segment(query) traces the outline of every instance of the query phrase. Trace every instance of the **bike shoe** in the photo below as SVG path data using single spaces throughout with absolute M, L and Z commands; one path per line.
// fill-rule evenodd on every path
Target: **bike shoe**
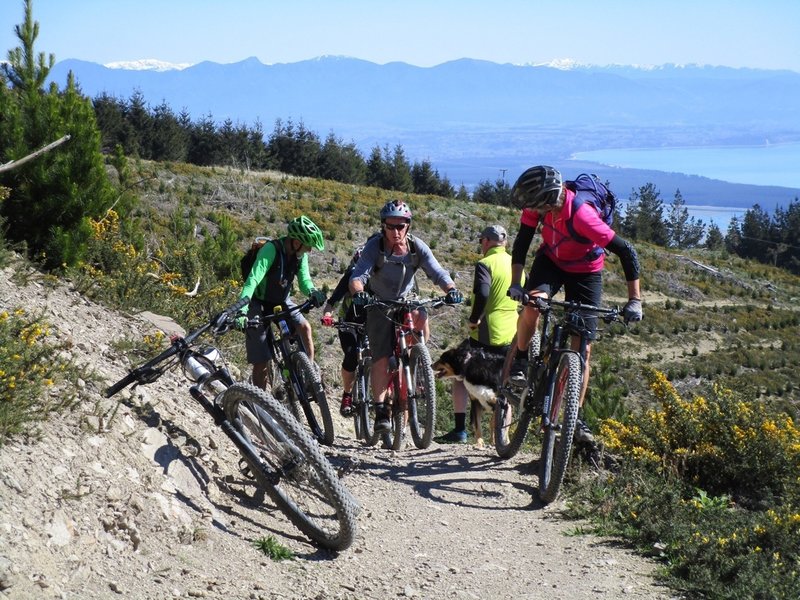
M 528 364 L 526 359 L 518 358 L 513 361 L 510 371 L 508 380 L 511 385 L 519 388 L 524 387 L 527 383 L 527 368 Z
M 393 441 L 392 437 L 388 431 L 381 435 L 382 442 L 381 447 L 383 449 L 392 449 L 393 445 Z
M 350 417 L 353 413 L 352 398 L 352 394 L 345 393 L 342 397 L 340 408 L 340 414 L 344 417 Z
M 388 410 L 384 403 L 379 404 L 375 404 L 375 431 L 379 433 L 387 432 L 391 431 L 391 423 L 389 417 Z
M 577 420 L 573 438 L 575 443 L 582 444 L 593 444 L 595 440 L 592 432 L 583 420 L 579 419 Z
M 464 430 L 459 431 L 453 430 L 448 433 L 434 438 L 434 441 L 440 444 L 463 444 L 467 442 L 467 432 Z

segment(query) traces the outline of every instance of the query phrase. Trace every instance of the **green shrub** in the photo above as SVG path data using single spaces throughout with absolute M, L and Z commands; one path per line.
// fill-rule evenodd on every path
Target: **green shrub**
M 659 406 L 623 421 L 607 420 L 599 432 L 607 450 L 621 457 L 621 471 L 612 477 L 592 478 L 575 491 L 568 514 L 593 520 L 598 532 L 626 537 L 650 554 L 655 548 L 666 563 L 664 577 L 671 586 L 685 591 L 689 597 L 720 598 L 800 598 L 800 432 L 788 414 L 769 411 L 763 404 L 748 402 L 735 393 L 716 385 L 713 395 L 684 400 L 661 372 L 650 370 L 647 377 Z
M 66 381 L 77 380 L 77 370 L 71 362 L 62 355 L 63 347 L 49 340 L 49 325 L 42 318 L 31 318 L 23 309 L 0 312 L 0 446 L 10 437 L 19 434 L 32 434 L 31 424 L 40 421 L 52 411 L 59 411 L 72 405 L 76 398 L 76 385 L 60 385 Z

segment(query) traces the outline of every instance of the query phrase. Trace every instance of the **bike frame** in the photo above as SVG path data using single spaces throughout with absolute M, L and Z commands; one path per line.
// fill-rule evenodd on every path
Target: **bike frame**
M 297 374 L 292 366 L 290 358 L 293 352 L 301 351 L 309 355 L 303 340 L 289 323 L 288 318 L 292 312 L 302 312 L 311 307 L 311 303 L 307 301 L 299 306 L 277 311 L 270 315 L 262 315 L 262 321 L 269 321 L 265 326 L 268 346 L 279 372 L 284 385 L 289 384 L 295 393 L 295 397 L 298 398 L 311 431 L 317 439 L 322 439 L 324 433 L 311 407 L 298 373 Z
M 405 411 L 408 409 L 409 390 L 412 380 L 409 351 L 412 346 L 417 343 L 425 344 L 424 331 L 414 329 L 414 319 L 413 310 L 407 305 L 396 310 L 392 317 L 394 322 L 395 340 L 393 357 L 395 361 L 390 361 L 391 374 L 390 379 L 390 385 L 394 385 L 399 392 L 400 408 Z M 395 319 L 399 313 L 401 319 Z
M 528 387 L 526 398 L 531 399 L 532 407 L 541 406 L 541 422 L 540 431 L 544 431 L 553 425 L 550 420 L 553 394 L 556 384 L 556 367 L 559 363 L 561 355 L 565 353 L 573 353 L 579 355 L 581 368 L 580 374 L 582 381 L 585 373 L 587 340 L 585 331 L 576 325 L 572 326 L 565 325 L 564 321 L 568 322 L 579 317 L 573 312 L 568 312 L 563 319 L 552 322 L 552 308 L 543 309 L 542 322 L 542 343 L 534 364 L 529 366 Z M 578 350 L 568 347 L 573 336 L 577 336 L 579 340 Z
M 356 427 L 357 439 L 362 439 L 369 444 L 374 443 L 378 440 L 371 440 L 367 433 L 370 428 L 369 423 L 362 422 L 369 419 L 368 413 L 370 408 L 373 404 L 371 398 L 371 390 L 367 388 L 369 384 L 367 380 L 370 374 L 366 371 L 371 368 L 367 361 L 371 358 L 369 339 L 366 334 L 366 325 L 361 323 L 342 321 L 338 321 L 332 324 L 338 331 L 352 334 L 358 342 L 357 347 L 357 365 L 354 375 L 353 386 L 351 390 L 353 401 L 354 419 L 361 421 L 361 425 Z M 355 393 L 358 386 L 363 386 L 362 393 Z M 362 411 L 362 404 L 367 404 L 366 409 Z
M 150 383 L 156 380 L 166 371 L 179 364 L 187 371 L 197 366 L 192 360 L 200 364 L 204 371 L 189 388 L 189 393 L 205 410 L 213 419 L 215 424 L 228 436 L 248 462 L 263 464 L 255 449 L 230 422 L 226 416 L 222 407 L 217 401 L 227 388 L 235 383 L 227 367 L 214 363 L 192 347 L 195 341 L 203 334 L 222 325 L 222 323 L 208 323 L 184 337 L 176 336 L 171 338 L 171 346 L 153 359 L 132 371 L 124 378 L 106 390 L 105 396 L 109 398 L 131 383 Z M 263 425 L 268 429 L 271 436 L 286 448 L 290 448 L 293 458 L 291 467 L 301 464 L 304 459 L 302 454 L 287 436 L 281 427 L 269 413 L 263 411 L 258 415 Z M 283 468 L 278 471 L 271 470 L 272 476 L 269 480 L 270 485 L 278 485 L 281 479 L 289 470 Z M 238 306 L 234 305 L 233 314 Z

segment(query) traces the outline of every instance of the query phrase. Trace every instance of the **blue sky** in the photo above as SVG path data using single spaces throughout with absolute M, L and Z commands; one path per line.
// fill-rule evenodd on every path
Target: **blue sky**
M 572 59 L 580 63 L 656 65 L 666 63 L 694 63 L 800 71 L 800 1 L 796 0 L 438 0 L 33 0 L 33 13 L 41 28 L 36 50 L 55 54 L 57 60 L 75 58 L 101 63 L 154 58 L 175 63 L 195 63 L 204 60 L 230 64 L 255 55 L 263 63 L 295 62 L 323 55 L 344 55 L 381 63 L 400 61 L 424 67 L 464 57 L 519 64 L 549 62 L 558 59 Z M 0 50 L 4 59 L 7 50 L 17 45 L 13 27 L 23 20 L 23 0 L 0 0 Z

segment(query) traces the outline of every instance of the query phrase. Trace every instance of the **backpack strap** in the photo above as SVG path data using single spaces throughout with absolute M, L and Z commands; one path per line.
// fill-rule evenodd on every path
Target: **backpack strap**
M 577 232 L 574 228 L 573 220 L 576 212 L 586 201 L 577 191 L 573 189 L 575 193 L 572 202 L 572 208 L 570 216 L 565 222 L 566 227 L 570 235 L 574 240 L 584 244 L 592 244 L 591 240 L 577 233 Z M 568 189 L 571 182 L 567 182 Z
M 417 250 L 416 242 L 414 236 L 409 234 L 407 237 L 408 246 L 411 257 L 411 265 L 415 272 L 418 268 L 421 260 Z M 373 273 L 379 271 L 385 262 L 386 258 L 386 253 L 383 236 L 381 235 L 379 242 L 379 255 L 372 270 Z
M 573 197 L 570 217 L 565 221 L 565 225 L 572 239 L 582 244 L 590 245 L 591 247 L 587 252 L 584 258 L 580 260 L 592 261 L 596 259 L 603 253 L 603 249 L 587 238 L 577 233 L 573 223 L 574 217 L 579 208 L 588 201 L 578 188 L 575 182 L 565 182 L 566 187 L 576 193 Z M 600 192 L 595 184 L 595 191 L 600 194 Z M 591 191 L 584 188 L 585 192 L 592 193 Z M 604 218 L 604 214 L 600 213 L 601 218 Z

